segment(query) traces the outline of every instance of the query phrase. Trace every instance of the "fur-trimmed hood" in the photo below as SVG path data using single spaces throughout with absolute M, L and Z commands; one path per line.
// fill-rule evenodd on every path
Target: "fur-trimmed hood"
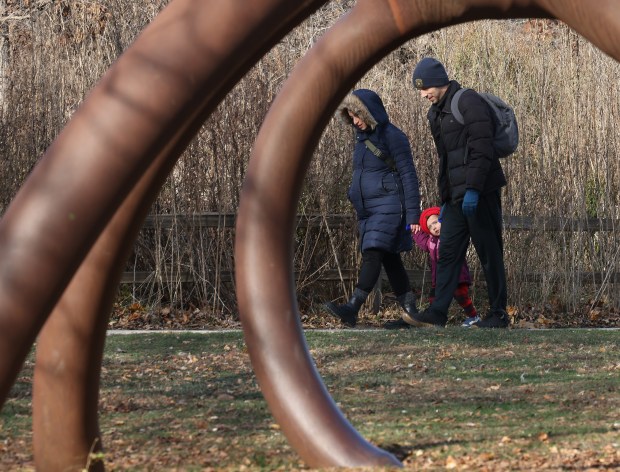
M 360 118 L 374 131 L 377 126 L 389 123 L 389 119 L 387 113 L 380 97 L 373 91 L 366 89 L 358 89 L 346 96 L 338 110 L 340 116 L 344 122 L 351 125 L 352 121 L 348 113 L 348 110 Z

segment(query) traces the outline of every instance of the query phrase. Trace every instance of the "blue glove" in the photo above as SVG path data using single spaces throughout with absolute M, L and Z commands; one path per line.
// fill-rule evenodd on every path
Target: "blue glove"
M 445 203 L 441 206 L 440 211 L 440 212 L 438 216 L 438 222 L 441 223 L 443 219 L 444 212 L 446 205 Z
M 479 198 L 479 191 L 472 189 L 467 189 L 463 200 L 462 207 L 462 212 L 465 217 L 474 217 L 477 207 Z

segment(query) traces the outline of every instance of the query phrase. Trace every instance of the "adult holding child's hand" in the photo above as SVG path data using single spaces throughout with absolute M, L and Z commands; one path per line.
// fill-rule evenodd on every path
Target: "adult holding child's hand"
M 400 254 L 405 251 L 411 250 L 413 246 L 411 232 L 419 231 L 420 201 L 418 180 L 407 136 L 390 121 L 382 101 L 378 94 L 372 90 L 358 89 L 348 95 L 339 108 L 339 114 L 346 124 L 352 125 L 355 132 L 355 144 L 353 156 L 353 174 L 348 192 L 348 196 L 355 209 L 357 216 L 362 262 L 356 286 L 348 302 L 338 305 L 332 302 L 326 303 L 325 307 L 330 314 L 340 319 L 345 326 L 354 327 L 357 323 L 359 310 L 378 280 L 383 266 L 399 303 L 406 314 L 412 315 L 417 312 L 416 300 Z M 385 327 L 410 327 L 400 319 Z
M 471 239 L 481 262 L 487 284 L 490 308 L 487 316 L 470 326 L 484 328 L 504 328 L 508 326 L 506 280 L 503 254 L 501 188 L 507 184 L 494 143 L 495 125 L 492 111 L 486 101 L 473 89 L 463 89 L 457 81 L 449 79 L 443 64 L 434 58 L 426 57 L 419 62 L 413 72 L 413 84 L 423 98 L 431 103 L 427 116 L 439 159 L 439 192 L 441 200 L 441 208 L 438 220 L 443 225 L 440 236 L 441 250 L 438 258 L 435 297 L 429 308 L 404 319 L 412 325 L 420 327 L 445 326 L 447 322 L 448 309 L 459 282 L 459 273 L 466 260 L 466 253 Z M 462 122 L 454 115 L 460 113 Z

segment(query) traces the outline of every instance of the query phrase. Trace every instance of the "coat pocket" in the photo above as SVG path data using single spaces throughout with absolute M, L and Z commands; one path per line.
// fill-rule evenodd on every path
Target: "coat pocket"
M 396 177 L 393 173 L 389 173 L 391 174 L 384 175 L 382 179 L 382 189 L 388 194 L 397 194 L 399 188 L 397 180 L 396 182 Z

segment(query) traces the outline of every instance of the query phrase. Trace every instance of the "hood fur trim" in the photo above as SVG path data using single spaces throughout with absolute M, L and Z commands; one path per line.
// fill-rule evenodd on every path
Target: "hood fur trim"
M 364 104 L 360 98 L 353 94 L 348 94 L 338 108 L 338 113 L 343 121 L 352 126 L 352 120 L 348 114 L 348 110 L 360 118 L 373 130 L 375 129 L 378 123 Z

